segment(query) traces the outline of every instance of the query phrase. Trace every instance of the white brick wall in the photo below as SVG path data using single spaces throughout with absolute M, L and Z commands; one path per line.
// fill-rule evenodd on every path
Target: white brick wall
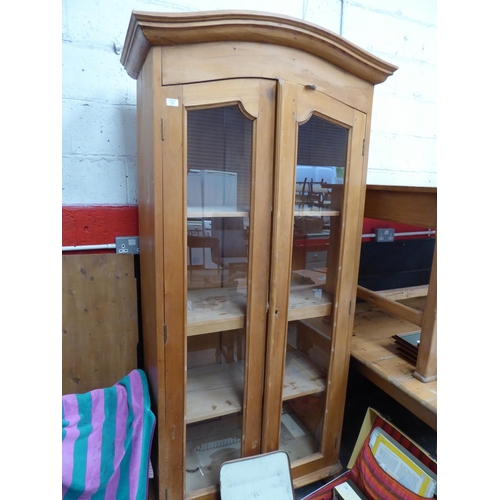
M 255 0 L 250 4 L 241 0 L 180 0 L 176 3 L 159 0 L 63 0 L 62 19 L 62 115 L 62 200 L 64 205 L 137 204 L 137 196 L 135 103 L 136 81 L 127 76 L 120 62 L 120 52 L 132 10 L 167 11 L 171 12 L 225 9 L 251 9 L 283 14 L 313 22 L 342 35 L 352 42 L 399 67 L 398 71 L 384 83 L 376 87 L 369 159 L 368 182 L 375 184 L 436 186 L 436 0 L 317 0 Z

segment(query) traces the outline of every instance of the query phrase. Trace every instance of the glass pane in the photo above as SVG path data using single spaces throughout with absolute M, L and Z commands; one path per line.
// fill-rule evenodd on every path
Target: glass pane
M 235 330 L 188 337 L 187 365 L 187 403 L 186 484 L 188 493 L 218 483 L 220 468 L 223 462 L 241 457 L 241 444 L 242 434 L 241 421 L 242 417 L 245 346 L 245 331 Z
M 245 326 L 247 291 L 249 209 L 252 159 L 252 122 L 243 116 L 237 106 L 188 111 L 187 124 L 187 278 L 188 282 L 187 317 L 187 411 L 186 484 L 189 492 L 219 483 L 219 467 L 226 460 L 241 457 L 241 412 L 243 407 Z
M 299 127 L 296 178 L 294 233 L 285 372 L 283 395 L 280 448 L 288 452 L 291 462 L 320 451 L 326 400 L 326 384 L 330 360 L 333 327 L 331 323 L 332 304 L 334 299 L 340 242 L 340 234 L 348 137 L 348 129 L 313 115 L 309 121 Z

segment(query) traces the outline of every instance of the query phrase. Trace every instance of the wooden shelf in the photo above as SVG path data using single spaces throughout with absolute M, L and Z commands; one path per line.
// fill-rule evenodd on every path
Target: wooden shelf
M 235 288 L 214 288 L 206 289 L 192 290 L 188 292 L 187 335 L 190 336 L 243 328 L 245 324 L 247 294 L 238 292 Z M 294 287 L 290 292 L 288 320 L 291 321 L 329 315 L 332 307 L 331 296 L 323 291 L 321 297 L 315 297 L 314 286 Z
M 244 328 L 247 297 L 247 293 L 240 293 L 234 288 L 212 288 L 188 291 L 188 300 L 190 307 L 188 305 L 187 322 L 187 336 Z
M 249 217 L 249 210 L 239 210 L 229 209 L 225 207 L 187 207 L 187 217 L 199 219 L 203 218 L 226 217 Z
M 187 410 L 186 423 L 190 424 L 240 412 L 242 408 L 244 380 L 244 365 L 242 361 L 233 363 L 212 365 L 187 370 Z M 289 350 L 286 355 L 283 392 L 283 401 L 324 391 L 326 386 L 323 377 L 325 372 L 297 350 Z
M 242 410 L 244 375 L 244 366 L 243 361 L 225 364 L 210 365 L 187 370 L 187 410 L 186 423 L 189 424 L 226 415 L 237 413 Z
M 340 210 L 335 210 L 321 209 L 317 207 L 304 207 L 306 208 L 294 209 L 294 217 L 301 216 L 316 216 L 320 217 L 329 216 L 340 216 Z
M 293 321 L 322 316 L 326 316 L 331 313 L 332 303 L 332 299 L 330 294 L 322 291 L 322 297 L 316 297 L 313 287 L 300 289 L 291 291 L 289 301 L 288 321 Z
M 249 217 L 249 210 L 238 210 L 228 209 L 224 207 L 210 207 L 206 208 L 196 207 L 188 207 L 187 212 L 187 217 L 199 219 L 203 218 L 224 217 Z M 323 209 L 316 207 L 304 207 L 306 208 L 294 209 L 294 216 L 315 216 L 319 217 L 332 216 L 340 216 L 340 210 L 335 210 Z
M 296 350 L 289 350 L 286 354 L 285 368 L 284 373 L 283 400 L 284 401 L 303 396 L 323 392 L 326 387 L 324 379 L 325 372 L 304 355 Z

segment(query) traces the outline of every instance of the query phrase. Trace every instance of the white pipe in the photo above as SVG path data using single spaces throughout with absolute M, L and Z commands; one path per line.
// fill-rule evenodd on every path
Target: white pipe
M 339 36 L 343 36 L 344 15 L 344 0 L 341 0 L 340 20 Z
M 111 244 L 92 245 L 70 246 L 61 247 L 63 252 L 68 251 L 80 251 L 93 250 L 112 249 L 116 249 L 116 244 Z M 429 230 L 427 231 L 403 232 L 394 234 L 395 237 L 400 236 L 429 235 L 435 234 L 435 231 Z M 373 233 L 369 234 L 362 234 L 362 238 L 369 238 L 377 236 Z
M 112 244 L 90 245 L 72 246 L 68 246 L 62 247 L 62 251 L 76 251 L 91 250 L 112 249 L 116 249 L 116 244 Z
M 395 233 L 393 237 L 404 236 L 427 235 L 429 236 L 436 233 L 432 230 L 426 230 L 428 231 L 423 231 L 405 232 Z M 372 233 L 368 234 L 362 234 L 362 238 L 365 238 L 376 237 L 376 233 Z
M 436 232 L 432 230 L 427 230 L 429 231 L 411 232 L 407 232 L 395 233 L 395 236 L 404 236 L 423 235 L 427 235 L 429 236 L 436 233 Z

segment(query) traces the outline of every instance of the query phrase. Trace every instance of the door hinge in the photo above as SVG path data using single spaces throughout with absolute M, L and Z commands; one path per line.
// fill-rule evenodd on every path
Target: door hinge
M 168 489 L 165 489 L 165 500 L 168 500 Z
M 363 157 L 365 154 L 365 139 L 363 139 L 362 152 Z
M 165 324 L 163 327 L 163 332 L 164 344 L 166 344 L 167 340 L 167 327 Z
M 165 119 L 161 118 L 161 138 L 163 142 L 164 140 L 164 120 Z
M 351 315 L 351 313 L 352 299 L 349 304 L 349 315 Z

